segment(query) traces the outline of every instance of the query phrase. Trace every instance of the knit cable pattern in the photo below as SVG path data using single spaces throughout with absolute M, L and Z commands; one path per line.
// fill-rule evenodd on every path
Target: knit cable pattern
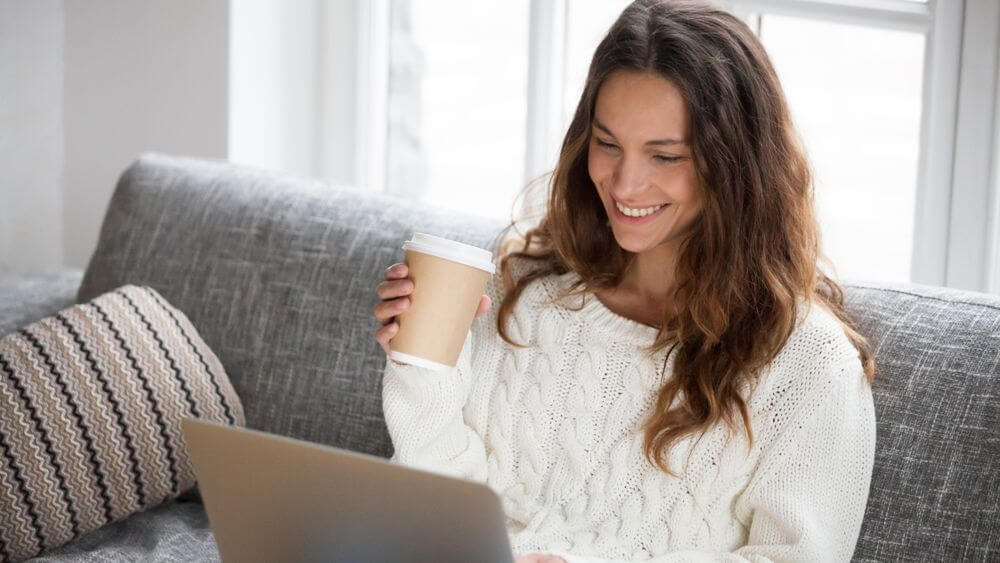
M 667 349 L 651 356 L 642 349 L 654 341 L 657 330 L 614 314 L 592 295 L 567 301 L 557 299 L 576 277 L 573 272 L 536 281 L 525 290 L 509 322 L 510 336 L 528 347 L 512 348 L 496 334 L 496 307 L 474 323 L 455 370 L 435 372 L 389 360 L 383 378 L 383 408 L 398 463 L 486 483 L 501 497 L 514 553 L 547 552 L 561 555 L 571 563 L 622 561 L 717 561 L 849 560 L 854 551 L 867 499 L 874 457 L 875 425 L 872 397 L 857 354 L 833 317 L 816 305 L 801 313 L 799 326 L 754 386 L 746 388 L 755 442 L 749 447 L 743 429 L 717 425 L 701 435 L 683 438 L 668 453 L 676 478 L 649 464 L 643 457 L 641 424 L 650 416 L 660 386 L 671 376 L 673 363 Z M 501 281 L 497 273 L 486 288 L 495 305 L 501 303 Z

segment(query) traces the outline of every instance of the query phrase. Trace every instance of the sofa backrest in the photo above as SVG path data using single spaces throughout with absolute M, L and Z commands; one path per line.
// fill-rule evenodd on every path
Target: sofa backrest
M 386 267 L 403 259 L 402 244 L 416 230 L 487 247 L 504 225 L 456 215 L 387 197 L 220 163 L 147 154 L 129 167 L 121 177 L 102 225 L 98 245 L 85 273 L 77 299 L 82 302 L 127 283 L 151 286 L 188 317 L 223 364 L 245 408 L 248 427 L 386 457 L 392 452 L 381 411 L 381 382 L 386 356 L 374 339 L 376 290 Z
M 851 283 L 846 289 L 847 306 L 861 333 L 867 337 L 874 350 L 879 371 L 873 384 L 877 423 L 876 456 L 871 493 L 855 558 L 860 560 L 983 561 L 1000 560 L 1000 298 L 977 293 L 916 285 Z
M 374 340 L 375 288 L 387 266 L 403 258 L 401 243 L 417 230 L 489 247 L 504 224 L 426 207 L 395 198 L 276 175 L 223 163 L 146 155 L 124 172 L 110 205 L 96 249 L 77 297 L 81 302 L 126 283 L 150 285 L 186 314 L 222 362 L 245 406 L 249 427 L 382 456 L 392 453 L 381 411 L 381 379 L 386 357 Z M 873 345 L 880 372 L 873 386 L 878 427 L 876 460 L 870 499 L 855 559 L 988 560 L 1000 556 L 1000 395 L 1000 299 L 979 294 L 913 285 L 854 284 L 846 286 L 847 307 Z

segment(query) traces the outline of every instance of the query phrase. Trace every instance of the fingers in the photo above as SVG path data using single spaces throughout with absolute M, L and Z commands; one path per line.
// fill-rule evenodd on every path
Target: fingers
M 398 331 L 399 325 L 395 322 L 391 322 L 386 324 L 377 330 L 375 334 L 375 338 L 382 348 L 386 355 L 390 354 L 389 342 L 395 335 Z
M 408 278 L 408 266 L 404 263 L 397 263 L 388 267 L 384 273 L 386 279 L 377 286 L 376 291 L 379 301 L 375 306 L 374 311 L 375 317 L 382 326 L 375 332 L 375 338 L 387 355 L 390 353 L 389 342 L 400 329 L 396 317 L 410 307 L 410 296 L 414 290 L 414 282 Z M 491 298 L 483 294 L 475 312 L 475 317 L 479 318 L 487 313 L 492 305 Z
M 402 297 L 400 298 L 380 302 L 376 304 L 374 312 L 376 319 L 383 325 L 391 321 L 398 315 L 406 310 L 410 304 L 410 297 Z
M 388 280 L 380 283 L 377 287 L 377 294 L 380 300 L 387 300 L 408 295 L 413 292 L 414 286 L 412 280 L 405 278 L 396 280 Z
M 376 292 L 380 302 L 375 305 L 375 318 L 384 325 L 389 323 L 409 306 L 409 296 L 414 290 L 413 281 L 405 277 L 409 273 L 406 264 L 399 263 L 391 266 L 385 272 L 386 279 L 377 286 Z
M 476 318 L 480 317 L 486 314 L 489 310 L 492 304 L 490 296 L 483 295 L 480 301 L 475 314 Z
M 405 278 L 408 274 L 408 266 L 404 263 L 397 263 L 388 267 L 385 272 L 385 277 L 387 280 Z
M 388 267 L 384 272 L 385 280 L 377 286 L 376 292 L 380 301 L 375 305 L 374 314 L 376 318 L 382 325 L 375 333 L 375 338 L 386 354 L 390 353 L 389 341 L 395 336 L 399 329 L 399 325 L 395 318 L 410 306 L 409 296 L 413 291 L 413 282 L 407 278 L 408 268 L 405 263 L 397 263 Z

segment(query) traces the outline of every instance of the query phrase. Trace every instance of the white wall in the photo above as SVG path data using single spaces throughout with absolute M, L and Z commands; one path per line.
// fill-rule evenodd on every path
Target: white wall
M 231 94 L 229 138 L 230 158 L 236 162 L 297 174 L 315 174 L 319 167 L 320 155 L 315 144 L 320 134 L 320 122 L 316 117 L 319 111 L 319 82 L 318 5 L 316 0 L 291 0 L 280 2 L 269 0 L 241 0 L 233 3 L 230 14 Z
M 230 68 L 229 159 L 234 162 L 304 176 L 318 177 L 336 184 L 355 184 L 365 179 L 359 162 L 363 155 L 359 147 L 358 128 L 368 126 L 358 96 L 358 80 L 367 70 L 359 44 L 363 35 L 358 24 L 360 13 L 381 2 L 376 0 L 240 0 L 232 2 L 230 10 Z
M 43 270 L 64 265 L 81 268 L 87 264 L 95 246 L 100 225 L 119 174 L 143 151 L 158 151 L 209 158 L 227 158 L 229 2 L 222 0 L 90 0 L 83 2 L 60 0 L 0 0 L 0 171 L 0 273 Z
M 370 115 L 358 109 L 359 77 L 372 74 L 360 60 L 362 33 L 358 28 L 359 15 L 384 0 L 86 0 L 0 0 L 0 171 L 0 272 L 38 270 L 65 265 L 84 268 L 94 250 L 101 222 L 120 172 L 144 150 L 224 159 L 350 185 L 366 178 L 357 132 L 370 126 Z
M 0 0 L 0 172 L 0 272 L 36 270 L 63 264 L 62 190 L 63 134 L 63 2 L 59 0 Z
M 93 251 L 102 217 L 120 172 L 142 152 L 152 150 L 199 157 L 225 158 L 227 154 L 228 62 L 228 2 L 195 0 L 90 0 L 83 2 L 66 1 L 65 74 L 65 175 L 64 234 L 65 264 L 83 268 Z

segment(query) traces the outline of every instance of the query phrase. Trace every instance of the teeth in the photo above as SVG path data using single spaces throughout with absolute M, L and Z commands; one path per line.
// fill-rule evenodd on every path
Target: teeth
M 642 217 L 654 212 L 663 206 L 663 204 L 657 206 L 640 209 L 634 209 L 625 207 L 616 201 L 615 203 L 618 209 L 624 214 L 631 217 Z

